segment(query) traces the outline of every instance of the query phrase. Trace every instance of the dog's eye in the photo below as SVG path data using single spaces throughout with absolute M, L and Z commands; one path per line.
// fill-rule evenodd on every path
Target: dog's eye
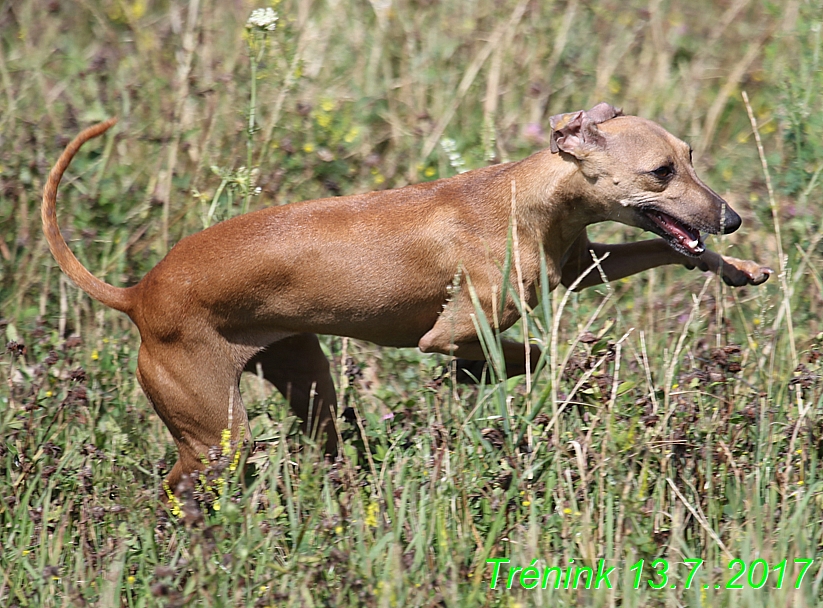
M 664 165 L 650 172 L 655 176 L 655 177 L 662 180 L 670 177 L 674 172 L 674 168 L 670 165 Z

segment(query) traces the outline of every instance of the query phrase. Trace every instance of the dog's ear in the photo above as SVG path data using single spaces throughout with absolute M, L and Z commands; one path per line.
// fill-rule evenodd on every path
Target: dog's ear
M 611 105 L 605 102 L 601 102 L 586 112 L 590 119 L 594 121 L 597 124 L 601 123 L 616 117 L 623 115 L 622 110 Z
M 601 102 L 588 111 L 580 111 L 552 116 L 549 121 L 552 131 L 550 141 L 551 152 L 556 153 L 562 151 L 580 159 L 593 149 L 605 147 L 605 138 L 596 125 L 623 114 L 621 110 L 607 103 Z

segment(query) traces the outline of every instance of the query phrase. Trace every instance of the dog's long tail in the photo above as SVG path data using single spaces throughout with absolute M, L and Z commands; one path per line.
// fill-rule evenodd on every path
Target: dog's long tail
M 90 273 L 75 256 L 68 246 L 59 228 L 56 213 L 56 202 L 57 188 L 66 169 L 77 152 L 86 141 L 102 134 L 117 122 L 115 117 L 83 130 L 65 149 L 51 170 L 44 190 L 41 211 L 44 232 L 50 249 L 55 259 L 63 271 L 76 285 L 90 296 L 107 306 L 128 313 L 133 307 L 132 288 L 118 288 L 99 279 Z

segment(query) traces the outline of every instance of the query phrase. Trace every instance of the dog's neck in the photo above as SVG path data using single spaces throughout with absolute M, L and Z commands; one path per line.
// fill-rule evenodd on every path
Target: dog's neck
M 608 204 L 598 198 L 596 181 L 585 177 L 574 160 L 546 149 L 531 156 L 516 164 L 512 171 L 516 186 L 516 214 L 520 244 L 538 248 L 541 243 L 548 259 L 559 261 L 571 245 L 580 235 L 588 225 L 606 220 Z

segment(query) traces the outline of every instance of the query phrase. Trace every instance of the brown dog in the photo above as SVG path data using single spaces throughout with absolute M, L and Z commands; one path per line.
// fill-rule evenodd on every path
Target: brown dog
M 668 263 L 717 272 L 730 285 L 760 284 L 771 272 L 753 262 L 724 257 L 705 249 L 700 233 L 729 233 L 740 227 L 740 217 L 697 177 L 691 163 L 690 147 L 651 121 L 622 114 L 606 103 L 591 110 L 552 117 L 551 148 L 517 162 L 491 166 L 450 178 L 392 190 L 272 207 L 230 219 L 180 241 L 136 286 L 120 289 L 95 278 L 73 255 L 59 231 L 55 210 L 57 185 L 80 145 L 110 128 L 114 120 L 84 130 L 63 152 L 46 183 L 42 207 L 44 230 L 53 255 L 64 272 L 91 297 L 130 316 L 142 335 L 137 375 L 142 388 L 174 438 L 180 455 L 167 480 L 173 488 L 182 474 L 198 470 L 210 447 L 220 444 L 222 431 L 229 428 L 234 441 L 251 437 L 238 386 L 241 373 L 262 366 L 263 375 L 288 397 L 306 432 L 326 433 L 325 450 L 335 454 L 338 440 L 333 424 L 336 398 L 329 366 L 315 334 L 348 336 L 388 346 L 411 347 L 482 362 L 484 355 L 471 316 L 475 309 L 467 289 L 450 290 L 457 274 L 469 280 L 485 313 L 490 316 L 500 294 L 513 211 L 518 229 L 520 272 L 529 306 L 536 305 L 541 249 L 545 252 L 550 287 L 569 286 L 592 264 L 592 253 L 602 258 L 601 271 L 610 281 Z M 629 244 L 613 245 L 588 243 L 586 226 L 609 219 L 657 233 L 662 238 Z M 509 374 L 526 372 L 524 345 L 505 341 L 504 350 Z M 500 328 L 508 328 L 521 316 L 511 298 L 498 314 Z M 580 288 L 603 282 L 597 270 L 583 277 Z M 540 352 L 532 345 L 531 361 L 534 365 Z

